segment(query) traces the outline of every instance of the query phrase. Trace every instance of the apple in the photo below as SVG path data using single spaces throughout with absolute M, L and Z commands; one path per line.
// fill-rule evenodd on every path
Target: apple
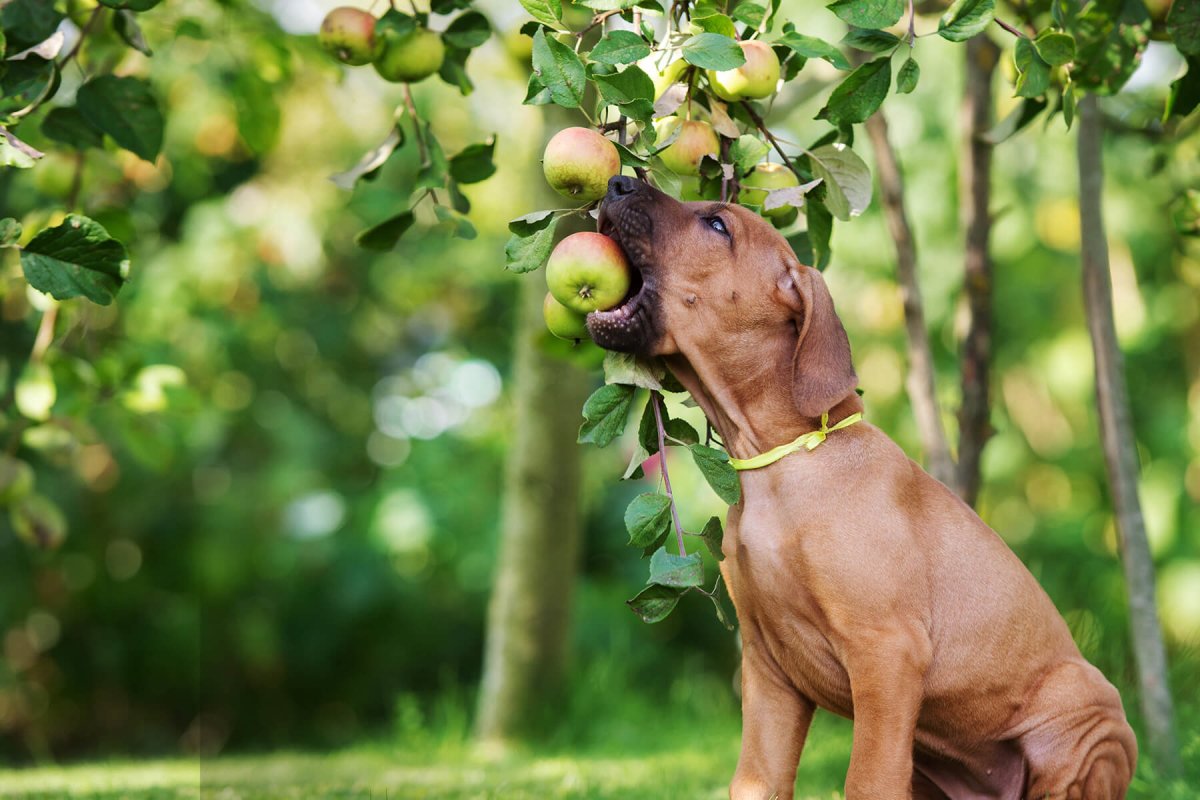
M 662 58 L 660 54 L 652 54 L 639 61 L 638 65 L 652 80 L 655 89 L 654 100 L 660 99 L 667 89 L 679 80 L 689 65 L 680 56 L 666 63 L 665 67 L 659 68 Z
M 706 155 L 718 156 L 720 147 L 717 135 L 709 123 L 691 120 L 682 120 L 676 116 L 669 116 L 653 122 L 658 141 L 666 141 L 678 130 L 678 137 L 667 147 L 658 154 L 664 165 L 672 171 L 680 175 L 699 176 L 701 159 Z
M 555 247 L 548 260 L 546 268 L 547 285 L 553 298 L 568 309 L 581 314 L 614 308 L 622 302 L 630 288 L 630 269 L 624 254 L 614 240 L 601 234 L 592 232 L 579 232 L 566 237 Z
M 706 72 L 710 86 L 718 97 L 727 101 L 734 101 L 746 99 L 760 99 L 768 97 L 775 92 L 780 76 L 780 62 L 770 45 L 760 40 L 751 40 L 738 42 L 746 58 L 745 64 L 731 70 L 719 71 L 710 70 Z
M 339 7 L 332 10 L 325 16 L 318 33 L 318 41 L 322 48 L 329 52 L 342 62 L 351 65 L 364 65 L 371 62 L 376 56 L 375 17 L 366 11 L 351 7 Z
M 543 315 L 548 330 L 556 337 L 576 342 L 589 338 L 586 323 L 586 316 L 568 308 L 556 300 L 552 293 L 547 292 L 543 304 Z
M 560 131 L 552 137 L 545 149 L 543 159 L 543 172 L 550 186 L 563 195 L 584 203 L 590 203 L 603 197 L 607 191 L 609 179 L 619 174 L 621 167 L 619 152 L 614 144 L 595 130 L 581 127 L 571 127 Z
M 785 166 L 777 163 L 764 162 L 756 165 L 749 175 L 740 181 L 741 190 L 739 198 L 742 202 L 760 206 L 765 202 L 768 190 L 799 186 L 799 181 L 793 172 Z M 796 210 L 791 206 L 784 205 L 773 209 L 760 211 L 764 217 L 775 219 L 781 219 L 788 216 L 788 212 Z
M 441 66 L 444 58 L 445 48 L 440 36 L 435 32 L 419 27 L 396 26 L 385 16 L 377 25 L 375 31 L 378 42 L 378 53 L 374 61 L 375 70 L 387 81 L 402 83 L 411 83 L 419 81 L 437 72 Z

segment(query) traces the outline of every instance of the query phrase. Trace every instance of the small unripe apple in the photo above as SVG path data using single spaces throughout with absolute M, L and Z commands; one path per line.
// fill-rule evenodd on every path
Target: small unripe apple
M 760 40 L 752 40 L 738 42 L 746 58 L 745 63 L 735 69 L 720 71 L 709 70 L 706 74 L 713 93 L 722 99 L 729 101 L 767 98 L 775 92 L 780 76 L 780 62 L 770 45 Z
M 673 172 L 682 175 L 699 175 L 701 161 L 705 155 L 718 156 L 720 145 L 717 135 L 709 123 L 695 120 L 682 120 L 676 116 L 669 116 L 654 122 L 654 128 L 659 142 L 668 140 L 678 129 L 678 137 L 667 147 L 658 154 L 664 165 Z
M 581 127 L 571 127 L 560 131 L 551 138 L 544 152 L 543 161 L 543 173 L 551 187 L 561 194 L 583 203 L 589 203 L 605 196 L 609 179 L 620 173 L 621 166 L 619 152 L 614 144 L 595 130 Z
M 441 38 L 437 33 L 424 28 L 412 27 L 401 31 L 386 23 L 386 16 L 376 27 L 376 36 L 378 40 L 378 53 L 374 61 L 375 70 L 386 80 L 391 82 L 410 83 L 419 81 L 438 71 L 444 59 L 445 49 Z
M 799 182 L 794 173 L 782 164 L 764 162 L 755 166 L 754 170 L 740 182 L 741 190 L 739 198 L 742 202 L 760 206 L 764 203 L 767 196 L 767 190 L 786 188 L 798 186 Z M 789 211 L 794 211 L 794 207 L 785 205 L 773 209 L 760 211 L 764 217 L 775 219 L 781 219 L 787 217 Z
M 586 323 L 586 316 L 566 307 L 555 299 L 552 293 L 547 292 L 543 305 L 543 315 L 548 330 L 556 337 L 576 342 L 589 338 Z
M 546 268 L 546 279 L 549 290 L 554 299 L 569 309 L 582 314 L 614 308 L 622 302 L 630 288 L 630 272 L 628 263 L 621 249 L 613 239 L 595 232 L 579 232 L 564 238 L 551 253 Z
M 651 78 L 655 89 L 654 98 L 657 102 L 669 87 L 678 81 L 689 65 L 680 56 L 670 61 L 660 70 L 659 66 L 663 57 L 658 54 L 653 54 L 638 62 L 638 66 Z
M 323 20 L 318 35 L 318 42 L 327 51 L 344 63 L 352 65 L 363 65 L 371 62 L 376 56 L 376 40 L 374 35 L 376 20 L 374 16 L 363 10 L 351 7 L 338 7 L 329 12 Z

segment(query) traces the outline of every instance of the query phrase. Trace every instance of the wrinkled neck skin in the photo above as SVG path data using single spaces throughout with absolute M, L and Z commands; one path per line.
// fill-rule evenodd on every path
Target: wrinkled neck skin
M 773 357 L 754 360 L 691 360 L 681 354 L 666 356 L 663 361 L 695 400 L 719 434 L 729 454 L 736 458 L 749 458 L 791 441 L 803 434 L 820 428 L 821 419 L 799 415 L 792 397 L 790 380 L 777 380 L 780 374 L 791 375 L 792 348 L 788 347 Z M 829 409 L 829 426 L 850 415 L 863 410 L 861 398 L 853 390 Z

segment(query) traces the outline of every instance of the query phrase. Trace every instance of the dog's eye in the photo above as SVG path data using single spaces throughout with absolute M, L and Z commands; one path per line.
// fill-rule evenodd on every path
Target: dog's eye
M 707 224 L 715 231 L 726 237 L 730 236 L 729 232 L 725 224 L 721 218 L 714 216 L 706 219 Z

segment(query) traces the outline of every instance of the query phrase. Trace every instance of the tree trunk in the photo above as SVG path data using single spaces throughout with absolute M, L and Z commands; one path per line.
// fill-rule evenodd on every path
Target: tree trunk
M 917 271 L 915 242 L 905 209 L 903 179 L 895 153 L 889 139 L 887 121 L 881 109 L 867 120 L 866 125 L 873 147 L 882 194 L 883 207 L 897 255 L 897 282 L 901 289 L 907 334 L 909 369 L 906 387 L 911 402 L 928 468 L 933 476 L 948 486 L 954 487 L 956 482 L 954 465 L 947 442 L 937 399 L 935 369 L 925 321 Z
M 1089 94 L 1079 101 L 1078 136 L 1079 196 L 1084 301 L 1093 351 L 1101 437 L 1111 495 L 1113 499 L 1130 611 L 1131 631 L 1139 681 L 1141 707 L 1148 735 L 1148 750 L 1160 774 L 1178 774 L 1181 767 L 1175 732 L 1165 650 L 1156 608 L 1155 575 L 1138 496 L 1138 458 L 1125 381 L 1123 359 L 1115 334 L 1110 269 L 1102 209 L 1103 168 L 1101 120 L 1095 97 Z
M 545 332 L 541 309 L 545 291 L 541 275 L 520 276 L 519 303 L 512 395 L 513 431 L 506 466 L 500 548 L 489 607 L 484 663 L 475 730 L 478 739 L 488 741 L 509 740 L 527 733 L 561 686 L 566 663 L 572 593 L 577 571 L 582 529 L 580 498 L 581 453 L 576 437 L 587 386 L 585 374 L 578 368 L 541 350 L 536 340 Z
M 960 159 L 959 198 L 962 223 L 966 232 L 964 288 L 968 303 L 969 323 L 962 354 L 962 404 L 959 412 L 958 493 L 970 506 L 975 504 L 981 483 L 980 462 L 983 449 L 992 432 L 990 423 L 989 374 L 992 345 L 992 267 L 989 250 L 992 221 L 989 208 L 992 146 L 983 136 L 992 126 L 992 80 L 999 52 L 998 46 L 981 34 L 967 41 L 965 51 L 966 64 L 964 93 L 960 121 L 964 139 Z

